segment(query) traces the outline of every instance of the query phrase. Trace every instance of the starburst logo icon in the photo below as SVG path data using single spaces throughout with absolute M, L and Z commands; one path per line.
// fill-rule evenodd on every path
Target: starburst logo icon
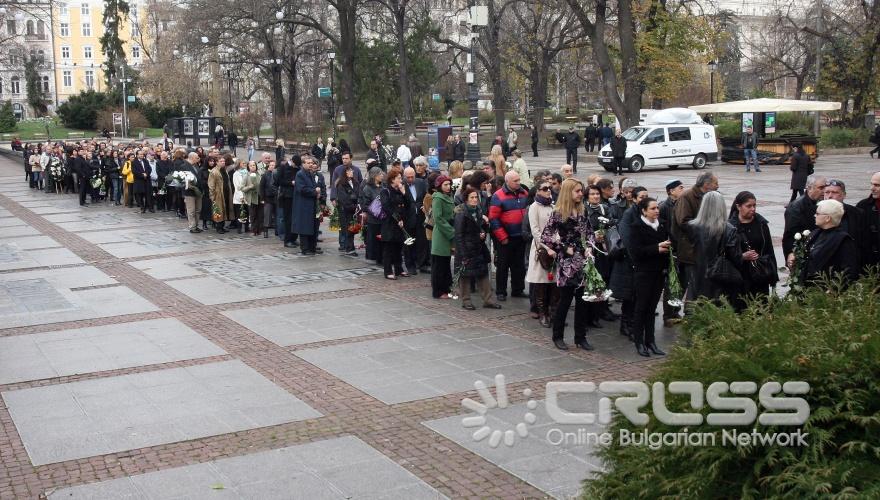
M 504 375 L 498 373 L 495 377 L 495 396 L 489 389 L 483 381 L 476 381 L 473 385 L 483 402 L 478 402 L 468 398 L 462 400 L 462 406 L 466 409 L 476 413 L 478 415 L 463 418 L 462 423 L 465 428 L 479 428 L 472 433 L 473 440 L 478 442 L 488 438 L 489 447 L 497 448 L 502 441 L 506 446 L 511 447 L 515 444 L 517 435 L 522 439 L 528 437 L 528 426 L 534 424 L 538 418 L 532 412 L 537 406 L 537 402 L 531 399 L 532 391 L 527 388 L 522 392 L 528 399 L 526 406 L 528 410 L 523 416 L 522 421 L 515 426 L 515 430 L 509 429 L 503 431 L 499 429 L 492 429 L 487 423 L 486 416 L 490 410 L 497 408 L 502 409 L 509 407 L 508 395 Z

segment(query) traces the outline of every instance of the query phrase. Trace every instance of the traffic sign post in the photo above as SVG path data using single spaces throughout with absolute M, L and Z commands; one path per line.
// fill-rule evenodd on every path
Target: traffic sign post
M 437 102 L 441 101 L 441 94 L 437 93 L 434 93 L 432 96 L 433 101 Z
M 332 92 L 330 87 L 319 87 L 318 90 L 318 97 L 321 98 L 328 98 L 332 97 Z

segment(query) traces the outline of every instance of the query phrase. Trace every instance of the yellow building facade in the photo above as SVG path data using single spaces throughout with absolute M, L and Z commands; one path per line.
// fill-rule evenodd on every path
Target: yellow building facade
M 101 51 L 100 40 L 104 33 L 103 18 L 103 0 L 87 0 L 69 1 L 61 0 L 53 4 L 52 26 L 55 75 L 55 86 L 59 105 L 70 97 L 86 90 L 107 91 L 103 69 L 104 57 Z M 142 6 L 130 1 L 131 15 L 121 23 L 119 35 L 124 47 L 128 64 L 135 67 L 139 66 L 143 56 L 141 47 L 134 39 L 140 40 L 140 36 L 132 37 L 133 30 L 136 35 L 140 24 L 137 20 L 143 17 Z

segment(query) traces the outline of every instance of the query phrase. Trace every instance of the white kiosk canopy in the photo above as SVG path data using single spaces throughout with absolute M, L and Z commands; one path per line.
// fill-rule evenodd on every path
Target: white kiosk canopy
M 833 111 L 841 110 L 840 102 L 761 98 L 710 104 L 691 106 L 687 109 L 700 113 L 735 113 L 758 112 Z

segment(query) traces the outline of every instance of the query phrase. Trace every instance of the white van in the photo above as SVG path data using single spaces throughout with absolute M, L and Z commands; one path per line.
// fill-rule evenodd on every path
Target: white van
M 622 135 L 627 141 L 626 160 L 624 164 L 630 172 L 638 172 L 647 166 L 667 166 L 672 169 L 676 168 L 680 165 L 691 165 L 696 169 L 704 169 L 708 161 L 718 161 L 718 147 L 713 126 L 706 124 L 647 124 L 628 128 Z M 601 148 L 598 157 L 598 164 L 610 172 L 614 169 L 610 144 Z

